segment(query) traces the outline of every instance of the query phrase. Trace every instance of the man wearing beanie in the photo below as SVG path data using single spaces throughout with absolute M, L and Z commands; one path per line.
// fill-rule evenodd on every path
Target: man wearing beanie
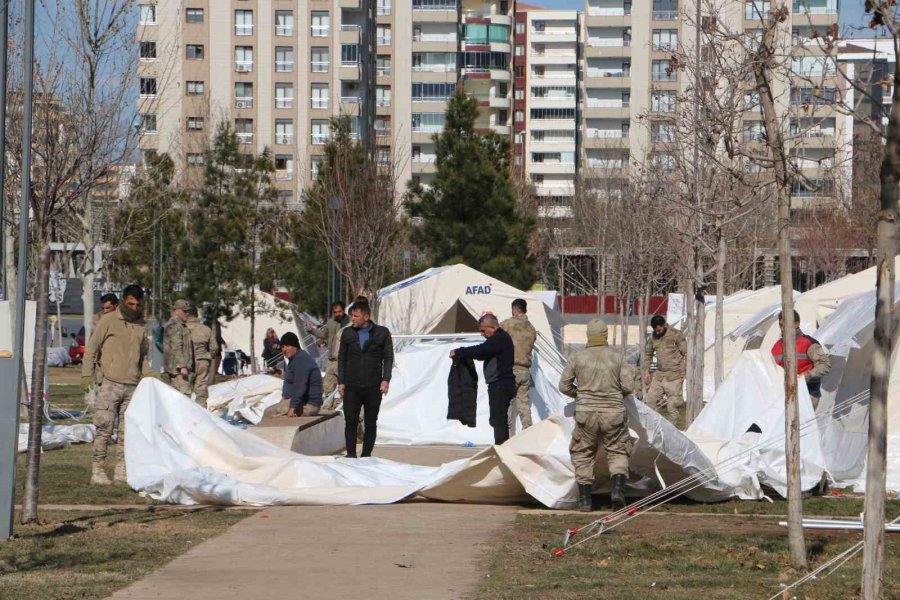
M 625 507 L 624 488 L 628 473 L 629 436 L 624 398 L 632 392 L 632 376 L 619 353 L 608 346 L 608 326 L 600 319 L 594 319 L 587 326 L 587 346 L 570 357 L 560 379 L 559 389 L 563 394 L 575 398 L 575 426 L 570 445 L 570 453 L 579 490 L 579 510 L 589 512 L 592 508 L 591 494 L 594 481 L 594 466 L 597 452 L 601 444 L 606 453 L 613 484 L 611 495 L 613 508 Z
M 300 348 L 298 336 L 291 331 L 283 335 L 280 340 L 286 363 L 282 396 L 289 406 L 287 416 L 291 417 L 300 416 L 314 416 L 318 414 L 322 404 L 322 378 L 318 366 L 310 355 Z

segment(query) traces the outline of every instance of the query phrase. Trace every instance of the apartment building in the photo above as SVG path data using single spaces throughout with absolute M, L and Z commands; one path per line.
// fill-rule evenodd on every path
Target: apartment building
M 514 65 L 514 147 L 515 163 L 521 173 L 531 181 L 538 197 L 541 217 L 562 218 L 571 215 L 570 209 L 575 190 L 578 130 L 579 16 L 576 11 L 546 10 L 519 3 L 516 10 Z
M 366 21 L 363 0 L 144 0 L 139 3 L 139 49 L 141 148 L 146 152 L 169 152 L 186 174 L 202 172 L 203 150 L 217 121 L 232 121 L 242 144 L 257 151 L 267 148 L 275 157 L 277 186 L 285 204 L 298 205 L 303 188 L 314 180 L 330 135 L 329 118 L 348 114 L 358 135 L 361 110 L 370 94 L 360 58 Z M 479 126 L 509 135 L 511 130 L 512 1 L 434 0 L 376 0 L 375 32 L 374 133 L 378 161 L 394 163 L 400 189 L 413 177 L 427 184 L 435 173 L 432 135 L 442 129 L 447 102 L 459 85 L 478 98 L 481 111 Z

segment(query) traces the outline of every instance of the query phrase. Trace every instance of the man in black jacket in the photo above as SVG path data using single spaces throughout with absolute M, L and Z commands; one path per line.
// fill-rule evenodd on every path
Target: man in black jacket
M 394 359 L 393 342 L 389 330 L 370 321 L 371 310 L 367 302 L 355 302 L 350 314 L 351 326 L 341 332 L 338 360 L 338 389 L 343 400 L 345 423 L 345 439 L 348 458 L 356 458 L 356 439 L 361 409 L 364 409 L 364 431 L 362 457 L 371 456 L 377 434 L 377 420 L 383 395 L 388 394 Z
M 513 373 L 514 357 L 514 344 L 509 334 L 499 327 L 499 322 L 493 314 L 484 314 L 479 321 L 479 330 L 486 339 L 481 345 L 453 349 L 449 357 L 468 358 L 485 361 L 484 374 L 488 387 L 490 414 L 489 422 L 494 431 L 495 444 L 502 444 L 509 438 L 508 423 L 508 411 L 510 404 L 516 393 L 515 377 Z

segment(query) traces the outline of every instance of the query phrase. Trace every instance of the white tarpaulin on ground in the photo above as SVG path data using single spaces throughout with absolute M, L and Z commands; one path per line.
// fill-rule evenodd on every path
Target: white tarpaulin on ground
M 239 417 L 254 425 L 259 424 L 266 409 L 277 404 L 281 400 L 283 381 L 279 378 L 264 374 L 231 380 L 210 386 L 208 390 L 207 408 L 210 412 L 223 416 L 228 419 Z
M 65 447 L 75 443 L 91 443 L 95 435 L 95 426 L 90 424 L 77 424 L 67 425 L 47 424 L 42 427 L 41 446 L 44 451 Z M 26 422 L 19 425 L 18 444 L 18 452 L 25 452 L 27 449 L 29 426 Z
M 391 330 L 394 335 L 443 334 L 478 331 L 477 321 L 484 312 L 492 312 L 502 321 L 511 315 L 511 302 L 519 297 L 525 299 L 528 305 L 528 317 L 534 327 L 548 341 L 558 346 L 561 339 L 562 318 L 557 312 L 549 308 L 538 298 L 464 265 L 460 264 L 429 269 L 412 277 L 382 289 L 378 293 L 377 321 Z

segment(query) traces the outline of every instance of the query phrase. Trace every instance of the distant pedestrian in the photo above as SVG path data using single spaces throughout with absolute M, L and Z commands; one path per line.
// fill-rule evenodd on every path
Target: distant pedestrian
M 208 386 L 213 385 L 215 377 L 219 370 L 223 357 L 223 351 L 225 347 L 225 343 L 221 333 L 221 325 L 214 315 L 211 309 L 205 319 L 205 325 L 210 328 L 215 341 L 217 350 L 213 353 L 213 357 L 210 371 L 208 379 Z
M 199 320 L 197 308 L 192 306 L 188 311 L 188 318 L 186 322 L 191 338 L 194 361 L 194 372 L 192 380 L 192 386 L 195 402 L 205 408 L 208 398 L 209 372 L 212 367 L 213 355 L 219 350 L 212 332 L 209 328 Z
M 118 308 L 119 300 L 116 294 L 112 293 L 106 293 L 101 296 L 100 300 L 101 306 L 101 310 L 93 315 L 92 332 L 96 328 L 100 318 L 105 314 L 112 312 Z
M 180 299 L 175 302 L 172 316 L 165 326 L 163 342 L 164 346 L 164 369 L 167 376 L 169 385 L 185 395 L 191 396 L 191 380 L 194 373 L 194 357 L 192 340 L 187 322 L 192 305 L 188 300 Z
M 829 372 L 831 367 L 830 358 L 816 339 L 803 333 L 800 329 L 800 314 L 794 310 L 795 339 L 797 370 L 797 374 L 804 378 L 814 409 L 816 409 L 821 396 L 821 378 Z M 783 368 L 784 343 L 783 339 L 784 325 L 782 313 L 779 313 L 778 318 L 779 327 L 782 333 L 782 337 L 774 345 L 771 351 L 776 363 Z
M 99 370 L 103 375 L 99 385 L 93 422 L 96 430 L 93 446 L 93 453 L 91 485 L 111 485 L 105 470 L 108 445 L 118 421 L 117 448 L 114 481 L 126 482 L 127 478 L 124 455 L 125 428 L 123 416 L 128 406 L 135 388 L 143 375 L 149 371 L 148 359 L 149 345 L 146 322 L 143 316 L 143 291 L 138 285 L 128 285 L 123 292 L 123 302 L 113 311 L 102 316 L 85 350 L 82 374 L 82 387 L 86 389 L 93 385 L 95 373 Z
M 377 423 L 382 397 L 388 393 L 394 362 L 393 342 L 389 329 L 371 322 L 371 310 L 367 302 L 355 302 L 350 314 L 351 326 L 342 330 L 338 360 L 338 390 L 343 399 L 343 406 L 345 421 L 345 439 L 348 458 L 355 458 L 357 433 L 361 409 L 364 409 L 364 433 L 362 457 L 371 456 L 377 436 Z
M 286 364 L 284 372 L 283 398 L 288 404 L 287 416 L 291 417 L 300 416 L 306 417 L 318 415 L 323 402 L 322 389 L 322 377 L 318 366 L 315 361 L 308 353 L 301 349 L 298 336 L 291 331 L 281 336 L 280 345 L 283 349 Z
M 664 396 L 666 401 L 667 417 L 677 428 L 680 423 L 680 407 L 684 404 L 683 395 L 683 387 L 686 371 L 687 344 L 684 335 L 676 329 L 669 327 L 662 315 L 656 315 L 651 318 L 652 335 L 647 339 L 642 367 L 644 374 L 644 383 L 649 386 L 644 401 L 659 413 Z M 651 375 L 650 367 L 655 353 L 657 361 L 656 371 Z
M 451 350 L 450 357 L 467 358 L 484 361 L 483 371 L 488 390 L 490 414 L 489 421 L 494 433 L 495 445 L 503 444 L 509 437 L 508 415 L 511 401 L 516 396 L 516 382 L 513 370 L 515 351 L 513 341 L 509 334 L 501 328 L 495 315 L 485 314 L 479 319 L 479 330 L 486 341 L 476 346 L 462 347 Z
M 512 317 L 502 322 L 499 326 L 508 333 L 512 339 L 514 346 L 514 360 L 513 373 L 515 378 L 516 388 L 515 400 L 511 403 L 508 415 L 509 437 L 515 436 L 515 425 L 516 415 L 520 419 L 522 430 L 529 428 L 532 424 L 532 417 L 529 396 L 531 385 L 531 373 L 532 355 L 537 336 L 537 332 L 528 319 L 526 300 L 520 298 L 513 301 L 511 309 Z
M 336 301 L 331 304 L 331 318 L 318 327 L 314 327 L 311 321 L 305 323 L 307 331 L 327 344 L 327 358 L 325 368 L 325 377 L 323 383 L 323 393 L 327 398 L 336 388 L 338 383 L 337 374 L 337 365 L 340 335 L 341 330 L 349 324 L 349 319 L 345 312 L 344 302 Z
M 266 371 L 272 372 L 281 372 L 280 366 L 284 359 L 284 355 L 282 351 L 282 345 L 274 329 L 268 327 L 263 342 L 263 349 L 262 356 Z

